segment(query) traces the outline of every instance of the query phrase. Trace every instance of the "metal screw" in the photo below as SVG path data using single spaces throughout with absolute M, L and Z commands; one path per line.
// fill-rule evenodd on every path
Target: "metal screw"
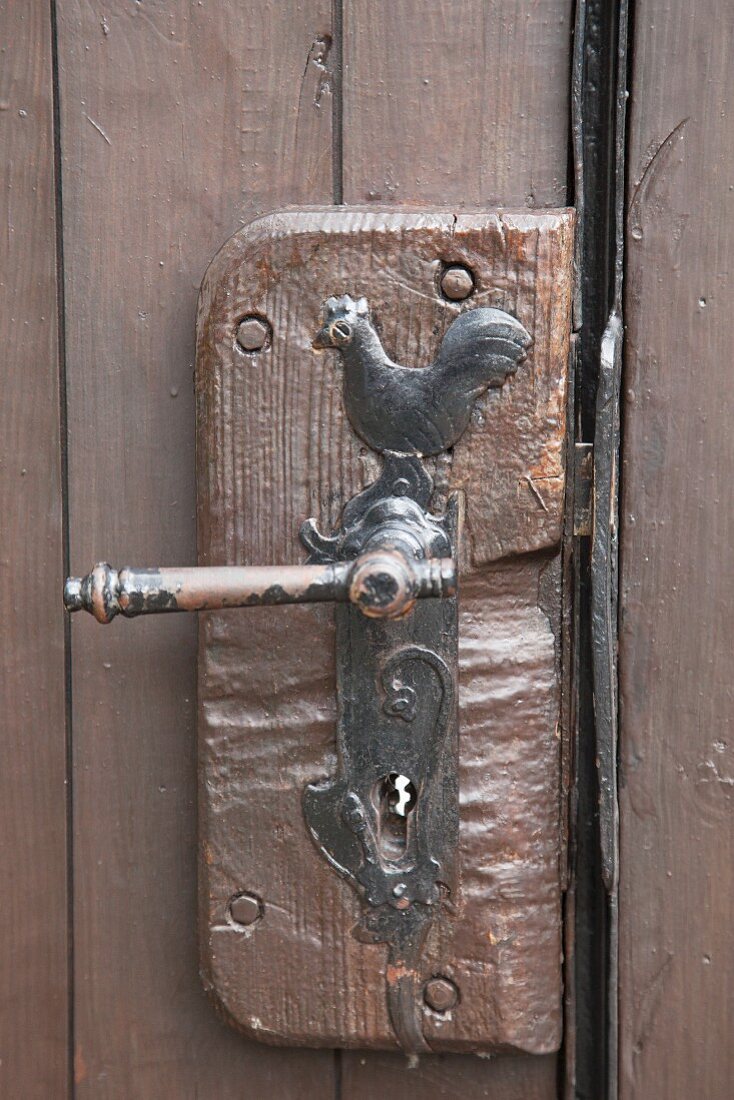
M 464 300 L 472 294 L 475 288 L 474 278 L 470 270 L 462 265 L 450 265 L 445 269 L 440 282 L 441 290 L 445 297 L 453 301 L 459 301 Z
M 427 1005 L 436 1012 L 445 1012 L 451 1009 L 458 1003 L 459 993 L 455 984 L 447 978 L 431 978 L 424 987 L 424 999 Z
M 263 907 L 261 899 L 254 894 L 243 893 L 233 897 L 229 904 L 229 911 L 231 919 L 237 924 L 243 926 L 251 926 L 263 916 Z
M 269 344 L 271 335 L 271 327 L 267 321 L 257 316 L 247 316 L 240 322 L 237 332 L 237 341 L 241 348 L 249 353 L 261 350 Z

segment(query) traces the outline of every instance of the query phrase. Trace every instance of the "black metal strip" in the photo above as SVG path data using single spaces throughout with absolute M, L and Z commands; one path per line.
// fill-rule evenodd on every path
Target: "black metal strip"
M 58 17 L 56 0 L 50 0 L 49 11 L 51 29 L 55 210 L 57 323 L 59 387 L 59 416 L 62 507 L 62 567 L 64 576 L 68 575 L 70 556 L 68 441 L 68 406 L 63 211 L 59 49 L 58 40 Z M 75 1091 L 74 1068 L 75 1042 L 75 996 L 73 814 L 74 810 L 72 672 L 72 639 L 69 619 L 65 617 L 64 636 L 65 726 L 66 836 L 67 891 L 66 904 L 67 982 L 67 1082 L 68 1096 L 73 1098 Z
M 574 311 L 580 346 L 577 413 L 581 439 L 594 443 L 594 491 L 592 543 L 578 549 L 580 609 L 576 752 L 576 810 L 573 865 L 575 901 L 574 976 L 575 1051 L 569 1061 L 574 1079 L 566 1083 L 566 1097 L 615 1100 L 617 1093 L 617 897 L 618 861 L 617 754 L 617 514 L 620 386 L 622 359 L 622 301 L 625 131 L 628 28 L 628 0 L 578 0 L 572 88 L 574 175 L 580 227 L 577 248 L 577 292 Z

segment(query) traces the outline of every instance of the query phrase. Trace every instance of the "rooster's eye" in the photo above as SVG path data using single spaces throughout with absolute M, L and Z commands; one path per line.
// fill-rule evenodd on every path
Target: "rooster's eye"
M 343 346 L 348 343 L 351 338 L 352 332 L 351 327 L 345 320 L 340 320 L 333 323 L 331 327 L 331 334 L 333 342 L 336 346 Z

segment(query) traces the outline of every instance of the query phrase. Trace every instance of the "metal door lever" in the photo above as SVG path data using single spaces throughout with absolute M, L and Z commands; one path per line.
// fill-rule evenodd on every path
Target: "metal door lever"
M 351 602 L 370 618 L 394 619 L 410 612 L 417 598 L 453 596 L 456 589 L 456 567 L 453 559 L 412 560 L 398 548 L 367 551 L 352 561 L 302 565 L 253 567 L 241 566 L 137 569 L 128 567 L 116 571 L 108 563 L 99 563 L 83 578 L 68 577 L 64 590 L 64 607 L 71 612 L 86 610 L 102 623 L 108 623 L 119 614 L 129 618 L 144 614 L 319 602 Z

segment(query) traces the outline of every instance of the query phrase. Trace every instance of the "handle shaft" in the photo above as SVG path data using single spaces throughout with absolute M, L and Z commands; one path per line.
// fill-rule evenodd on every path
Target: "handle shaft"
M 456 591 L 456 568 L 452 559 L 411 561 L 398 550 L 380 549 L 364 553 L 354 561 L 319 565 L 271 566 L 255 567 L 233 566 L 147 569 L 125 568 L 119 571 L 102 562 L 83 578 L 68 577 L 64 590 L 64 605 L 68 611 L 87 610 L 101 623 L 108 623 L 119 614 L 127 617 L 164 612 L 211 610 L 240 607 L 333 601 L 354 603 L 370 618 L 396 618 L 408 612 L 417 598 L 451 596 Z

